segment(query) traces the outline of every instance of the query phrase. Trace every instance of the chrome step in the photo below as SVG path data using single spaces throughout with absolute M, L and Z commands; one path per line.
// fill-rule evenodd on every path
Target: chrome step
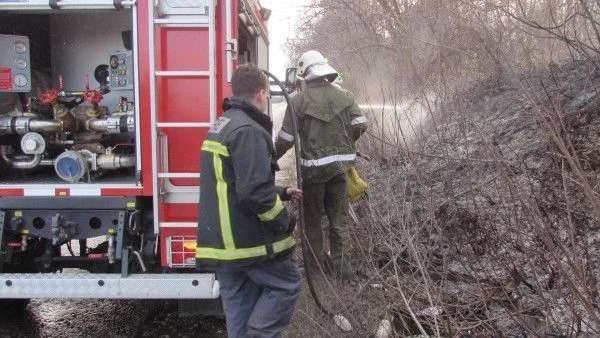
M 122 277 L 118 274 L 64 273 L 39 273 L 11 274 L 5 273 L 0 275 L 0 298 L 85 298 L 108 299 L 214 299 L 220 297 L 219 284 L 213 273 L 181 274 L 131 274 L 127 277 Z

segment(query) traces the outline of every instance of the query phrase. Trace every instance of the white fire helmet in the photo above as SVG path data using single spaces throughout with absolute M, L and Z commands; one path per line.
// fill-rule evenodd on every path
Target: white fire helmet
M 327 60 L 321 53 L 317 51 L 312 50 L 306 52 L 300 57 L 298 65 L 298 76 L 302 78 L 306 81 L 310 81 L 318 78 L 325 77 L 329 82 L 333 82 L 336 78 L 338 76 L 338 72 L 334 68 L 329 65 Z

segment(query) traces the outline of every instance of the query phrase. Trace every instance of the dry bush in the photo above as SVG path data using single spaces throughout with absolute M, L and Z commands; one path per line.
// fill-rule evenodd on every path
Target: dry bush
M 502 89 L 480 87 L 465 99 L 452 101 L 444 110 L 428 112 L 429 130 L 420 138 L 399 144 L 397 139 L 386 137 L 373 128 L 361 145 L 379 165 L 359 163 L 359 170 L 372 184 L 369 202 L 362 206 L 360 221 L 354 229 L 360 257 L 366 257 L 363 267 L 385 290 L 371 308 L 386 309 L 393 318 L 398 335 L 420 334 L 460 336 L 470 334 L 481 336 L 514 335 L 600 335 L 600 321 L 598 308 L 599 220 L 597 190 L 600 158 L 597 154 L 600 125 L 597 85 L 600 77 L 593 64 L 579 62 L 560 68 L 553 68 L 543 75 L 527 75 L 501 83 Z M 408 112 L 392 109 L 386 114 L 405 116 Z
M 370 199 L 356 205 L 358 221 L 353 223 L 354 240 L 362 274 L 357 285 L 336 288 L 334 293 L 348 304 L 345 310 L 357 325 L 356 336 L 372 335 L 376 321 L 383 317 L 392 318 L 396 335 L 489 336 L 600 336 L 599 286 L 600 238 L 599 168 L 600 116 L 598 53 L 600 46 L 599 1 L 506 0 L 452 1 L 319 0 L 307 15 L 312 24 L 292 43 L 295 53 L 314 48 L 332 56 L 332 64 L 346 74 L 348 87 L 369 103 L 376 103 L 368 112 L 371 123 L 369 134 L 360 141 L 360 150 L 372 157 L 371 162 L 358 161 L 357 167 L 371 185 Z M 323 331 L 335 337 L 340 333 L 330 328 Z M 355 291 L 346 296 L 347 288 Z

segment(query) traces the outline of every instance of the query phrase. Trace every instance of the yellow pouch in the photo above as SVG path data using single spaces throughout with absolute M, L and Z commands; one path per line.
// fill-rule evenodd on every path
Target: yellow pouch
M 355 201 L 364 193 L 368 190 L 368 185 L 359 175 L 355 168 L 351 167 L 347 173 L 347 188 L 349 197 L 351 201 Z

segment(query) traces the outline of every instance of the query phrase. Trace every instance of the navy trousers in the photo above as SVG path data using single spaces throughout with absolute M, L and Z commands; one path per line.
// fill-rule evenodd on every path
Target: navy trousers
M 216 275 L 219 282 L 222 302 L 226 317 L 227 330 L 229 338 L 261 337 L 276 337 L 288 327 L 301 289 L 302 279 L 297 264 L 291 259 L 291 255 L 288 257 L 266 262 L 252 266 L 242 271 L 217 271 Z

